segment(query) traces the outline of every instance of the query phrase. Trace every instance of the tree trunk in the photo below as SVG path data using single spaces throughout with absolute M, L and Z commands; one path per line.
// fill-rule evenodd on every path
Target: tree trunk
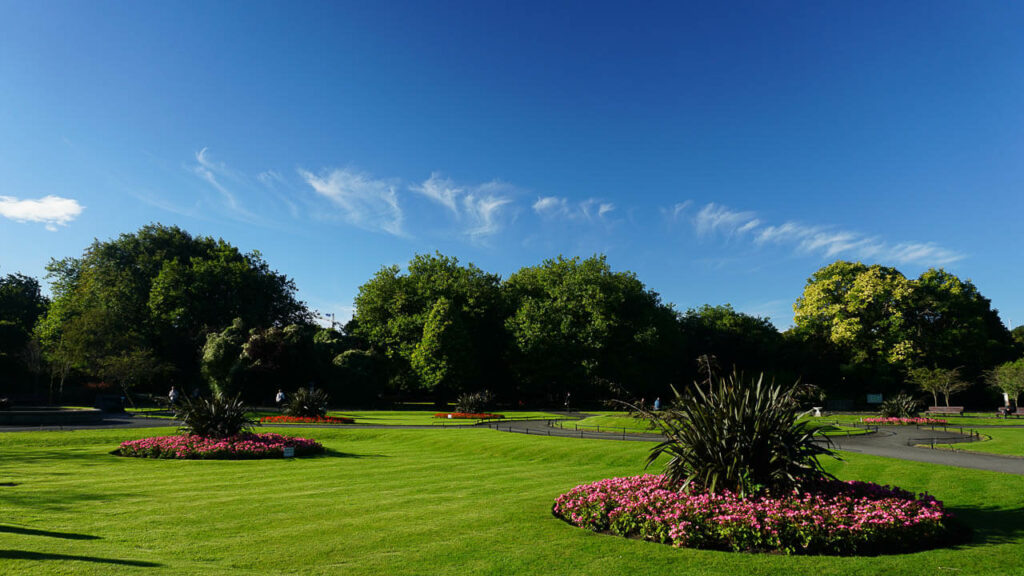
M 949 399 L 949 393 L 947 392 L 943 392 L 945 400 L 945 404 L 947 408 L 948 407 L 950 406 Z
M 938 406 L 937 393 L 933 391 L 932 393 L 933 395 L 933 406 Z

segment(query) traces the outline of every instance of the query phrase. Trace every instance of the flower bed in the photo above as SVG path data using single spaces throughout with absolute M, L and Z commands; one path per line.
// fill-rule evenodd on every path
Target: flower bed
M 433 418 L 462 419 L 500 419 L 505 417 L 501 414 L 485 413 L 472 413 L 453 412 L 449 413 L 436 413 Z
M 781 497 L 743 497 L 730 493 L 684 493 L 672 488 L 662 475 L 643 475 L 634 477 L 614 478 L 579 486 L 557 498 L 553 508 L 554 514 L 570 523 L 593 531 L 606 532 L 685 547 L 746 551 L 775 551 L 790 554 L 831 554 L 844 555 L 898 552 L 934 547 L 949 540 L 950 531 L 946 521 L 951 518 L 940 502 L 925 494 L 918 496 L 900 489 L 860 482 L 828 482 L 813 493 L 793 494 Z
M 922 417 L 872 417 L 862 419 L 862 422 L 868 424 L 891 425 L 922 425 L 947 424 L 947 420 Z
M 356 419 L 347 417 L 317 416 L 319 417 L 301 417 L 281 415 L 279 416 L 265 416 L 260 418 L 260 423 L 292 423 L 315 424 L 354 424 Z
M 152 458 L 193 459 L 245 459 L 282 458 L 286 447 L 294 448 L 296 456 L 316 454 L 324 452 L 323 446 L 312 439 L 290 437 L 271 433 L 262 434 L 245 434 L 224 438 L 214 438 L 191 435 L 153 437 L 130 441 L 122 442 L 118 451 L 119 455 Z

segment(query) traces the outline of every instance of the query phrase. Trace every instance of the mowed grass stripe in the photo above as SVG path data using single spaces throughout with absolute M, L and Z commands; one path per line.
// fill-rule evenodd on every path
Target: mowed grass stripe
M 319 438 L 335 455 L 312 459 L 220 462 L 190 462 L 125 459 L 106 454 L 121 440 L 155 433 L 139 430 L 0 434 L 0 478 L 20 485 L 0 488 L 0 524 L 97 536 L 92 540 L 74 540 L 9 532 L 0 533 L 4 550 L 88 556 L 96 562 L 0 557 L 0 573 L 21 574 L 502 574 L 876 574 L 924 574 L 969 568 L 972 574 L 1007 574 L 1007 558 L 1024 557 L 1024 521 L 1019 510 L 1024 481 L 1019 477 L 848 454 L 827 466 L 843 477 L 898 484 L 917 491 L 931 490 L 979 528 L 979 542 L 957 549 L 875 558 L 798 558 L 673 549 L 666 546 L 585 532 L 550 516 L 552 499 L 574 485 L 606 477 L 640 473 L 648 444 L 517 435 L 483 429 L 433 430 L 277 429 L 284 433 Z M 110 564 L 115 560 L 156 563 L 155 567 Z

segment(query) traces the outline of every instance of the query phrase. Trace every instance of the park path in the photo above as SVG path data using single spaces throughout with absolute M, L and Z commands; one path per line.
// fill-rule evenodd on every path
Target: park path
M 1024 475 L 1024 458 L 949 450 L 917 447 L 923 445 L 956 443 L 969 441 L 967 435 L 951 430 L 937 430 L 907 426 L 881 427 L 877 432 L 862 435 L 830 437 L 835 448 L 844 451 L 905 460 L 1014 474 Z M 487 423 L 488 427 L 501 431 L 533 435 L 596 439 L 657 442 L 664 438 L 659 434 L 635 434 L 598 432 L 591 430 L 574 430 L 569 423 L 563 423 L 563 427 L 551 426 L 550 420 Z M 563 413 L 559 416 L 569 419 L 585 417 L 587 414 Z
M 913 427 L 882 427 L 876 433 L 830 438 L 837 450 L 914 461 L 1014 474 L 1024 475 L 1024 458 L 999 455 L 917 447 L 922 444 L 927 445 L 968 441 L 967 435 L 951 430 L 936 430 Z M 475 425 L 444 426 L 372 425 L 344 425 L 345 429 L 469 429 L 485 427 L 498 431 L 530 435 L 590 439 L 649 442 L 657 442 L 664 438 L 659 434 L 615 432 L 575 429 L 571 422 L 589 416 L 589 414 L 574 412 L 553 412 L 553 419 L 521 420 L 482 423 Z M 110 414 L 100 423 L 65 426 L 0 426 L 0 432 L 9 432 L 136 428 L 178 426 L 179 422 L 167 419 L 140 417 L 123 414 Z M 291 428 L 338 428 L 338 425 L 310 425 L 287 425 Z

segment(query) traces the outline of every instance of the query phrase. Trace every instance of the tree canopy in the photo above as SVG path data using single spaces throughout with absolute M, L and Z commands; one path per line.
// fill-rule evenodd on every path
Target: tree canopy
M 243 253 L 223 240 L 191 235 L 179 228 L 153 224 L 111 240 L 93 242 L 80 257 L 52 261 L 47 268 L 54 300 L 37 331 L 47 355 L 53 362 L 69 364 L 92 375 L 100 374 L 111 356 L 122 356 L 127 353 L 149 355 L 159 362 L 174 366 L 176 377 L 191 385 L 199 380 L 199 351 L 209 333 L 230 325 L 234 318 L 241 318 L 247 326 L 267 326 L 308 321 L 311 317 L 304 304 L 296 299 L 294 281 L 271 270 L 258 252 Z
M 988 299 L 983 297 L 973 284 L 941 269 L 930 269 L 911 281 L 894 268 L 838 261 L 818 270 L 809 278 L 802 294 L 795 304 L 795 336 L 806 345 L 825 341 L 844 356 L 841 377 L 859 381 L 862 392 L 870 385 L 876 392 L 886 387 L 892 390 L 901 385 L 904 375 L 913 368 L 926 367 L 950 369 L 958 366 L 969 381 L 977 380 L 985 369 L 1014 356 L 1015 348 L 1012 338 Z
M 501 369 L 503 304 L 498 276 L 486 273 L 473 265 L 460 265 L 458 259 L 438 254 L 432 255 L 416 255 L 403 274 L 397 266 L 383 268 L 361 287 L 355 300 L 356 310 L 351 326 L 352 333 L 384 353 L 391 363 L 392 377 L 398 388 L 411 391 L 430 390 L 442 397 L 504 379 Z

